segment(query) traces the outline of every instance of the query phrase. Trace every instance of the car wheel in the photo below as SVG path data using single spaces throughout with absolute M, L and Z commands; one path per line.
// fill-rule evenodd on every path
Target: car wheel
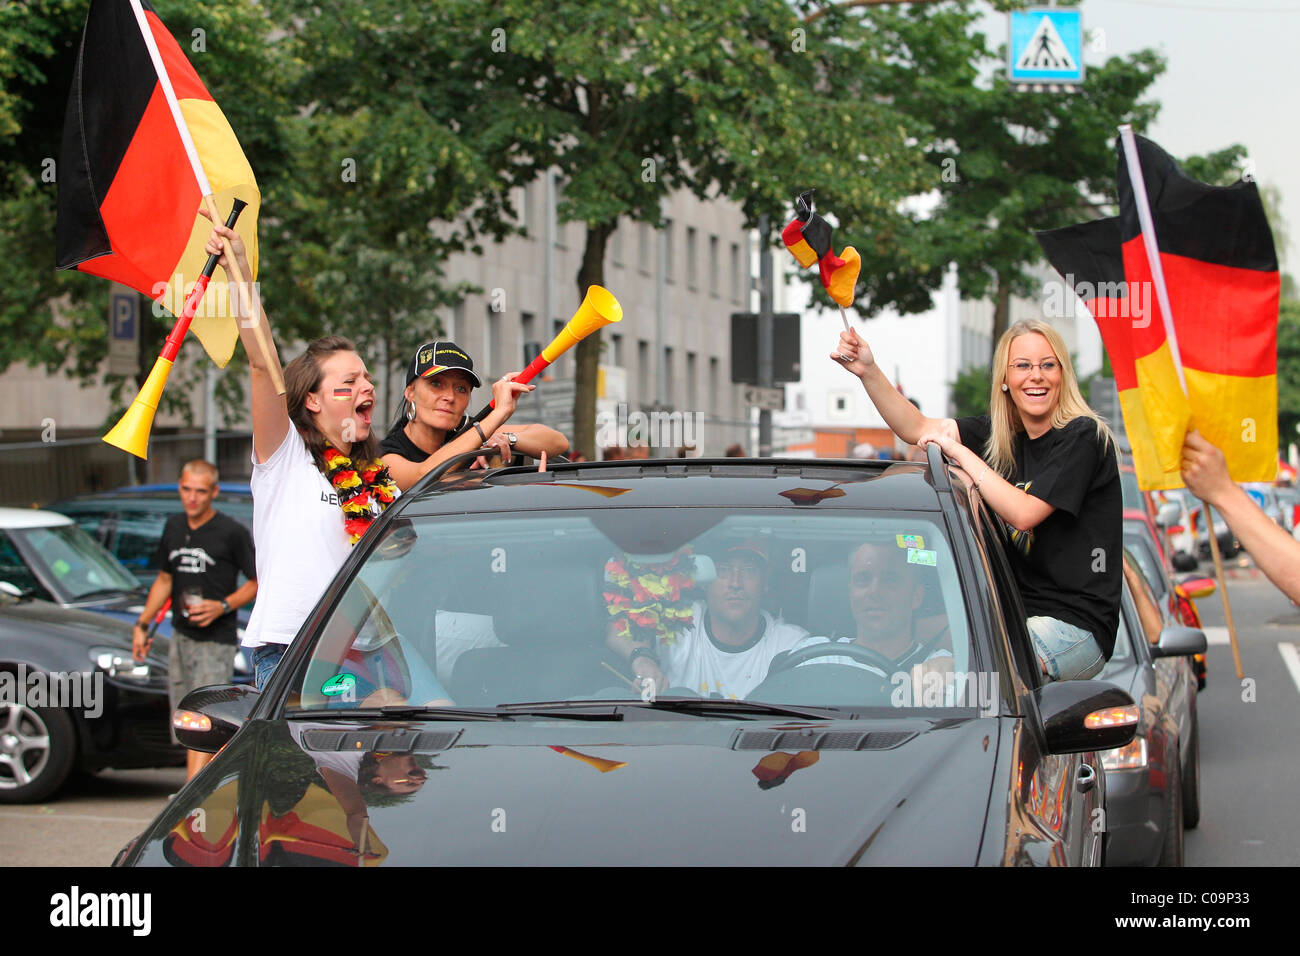
M 76 755 L 75 729 L 69 715 L 59 708 L 35 708 L 13 703 L 0 705 L 0 803 L 31 803 L 45 799 L 63 785 L 73 768 Z
M 1199 754 L 1199 722 L 1197 717 L 1193 715 L 1190 750 L 1187 766 L 1182 774 L 1182 805 L 1183 821 L 1185 829 L 1193 829 L 1198 825 L 1200 817 L 1200 777 Z
M 1184 835 L 1181 776 L 1179 766 L 1180 761 L 1176 745 L 1172 750 L 1172 758 L 1167 772 L 1164 829 L 1162 849 L 1157 865 L 1161 867 L 1184 867 Z

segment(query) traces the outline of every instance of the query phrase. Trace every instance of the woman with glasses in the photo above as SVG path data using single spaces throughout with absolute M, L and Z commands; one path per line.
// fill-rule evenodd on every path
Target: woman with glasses
M 859 378 L 886 423 L 905 442 L 922 446 L 932 442 L 971 476 L 985 503 L 1009 526 L 1009 560 L 1017 579 L 1028 618 L 1028 627 L 1043 673 L 1055 680 L 1095 677 L 1112 653 L 1117 629 L 1122 577 L 1122 498 L 1115 440 L 1106 425 L 1083 400 L 1065 344 L 1053 327 L 1037 319 L 1014 323 L 999 340 L 993 363 L 989 414 L 958 419 L 930 419 L 899 393 L 879 368 L 868 345 L 853 332 L 842 333 L 833 359 Z

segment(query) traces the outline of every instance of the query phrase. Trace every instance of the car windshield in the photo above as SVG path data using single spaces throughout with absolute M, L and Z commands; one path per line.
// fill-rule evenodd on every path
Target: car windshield
M 75 524 L 64 525 L 15 529 L 8 531 L 20 544 L 27 559 L 35 565 L 37 574 L 50 583 L 61 603 L 73 603 L 88 597 L 114 591 L 136 591 L 140 584 L 120 563 Z
M 463 708 L 490 708 L 521 703 L 621 699 L 633 704 L 651 703 L 628 663 L 628 642 L 651 649 L 667 683 L 655 699 L 709 698 L 819 707 L 980 706 L 962 683 L 974 665 L 963 594 L 951 544 L 933 515 L 739 512 L 735 509 L 614 509 L 504 517 L 493 515 L 400 519 L 371 551 L 313 637 L 310 654 L 293 677 L 288 711 L 447 703 Z

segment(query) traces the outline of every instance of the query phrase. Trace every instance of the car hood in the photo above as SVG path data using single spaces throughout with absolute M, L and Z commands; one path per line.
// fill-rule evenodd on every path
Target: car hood
M 60 632 L 69 637 L 85 638 L 88 642 L 130 646 L 132 639 L 132 628 L 130 624 L 120 623 L 100 612 L 73 608 L 67 608 L 45 601 L 28 599 L 0 608 L 0 622 L 8 623 L 12 627 L 21 627 L 25 624 L 35 624 L 42 628 Z
M 384 723 L 257 721 L 246 729 L 180 794 L 136 846 L 137 863 L 165 866 L 199 852 L 203 859 L 249 865 L 308 862 L 357 865 L 347 808 L 358 791 L 338 782 L 355 774 L 361 751 L 404 751 L 414 746 L 428 779 L 415 794 L 364 796 L 364 814 L 351 802 L 354 833 L 363 814 L 367 865 L 971 865 L 976 861 L 987 815 L 1001 720 L 1014 718 L 910 719 L 816 722 L 679 718 L 586 724 L 568 720 L 511 723 Z M 228 836 L 228 854 L 212 856 L 214 823 L 209 822 L 202 842 L 186 831 L 195 818 L 213 821 Z M 256 827 L 244 826 L 237 856 L 231 815 L 256 817 Z

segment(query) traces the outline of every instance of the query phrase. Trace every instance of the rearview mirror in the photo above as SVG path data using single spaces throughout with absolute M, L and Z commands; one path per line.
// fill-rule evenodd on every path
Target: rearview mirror
M 1202 630 L 1183 626 L 1171 625 L 1162 630 L 1157 644 L 1151 647 L 1152 657 L 1165 657 L 1188 656 L 1205 653 L 1207 648 L 1206 635 Z
M 1053 754 L 1109 750 L 1125 746 L 1134 738 L 1139 718 L 1139 708 L 1128 693 L 1111 684 L 1094 680 L 1051 681 L 1035 691 L 1046 734 L 1048 751 Z
M 187 694 L 173 713 L 172 721 L 179 743 L 188 749 L 216 753 L 241 729 L 261 695 L 253 686 L 228 684 L 200 687 Z
M 1188 576 L 1174 582 L 1188 598 L 1200 598 L 1208 596 L 1214 593 L 1216 589 L 1216 583 L 1213 577 L 1201 576 Z

